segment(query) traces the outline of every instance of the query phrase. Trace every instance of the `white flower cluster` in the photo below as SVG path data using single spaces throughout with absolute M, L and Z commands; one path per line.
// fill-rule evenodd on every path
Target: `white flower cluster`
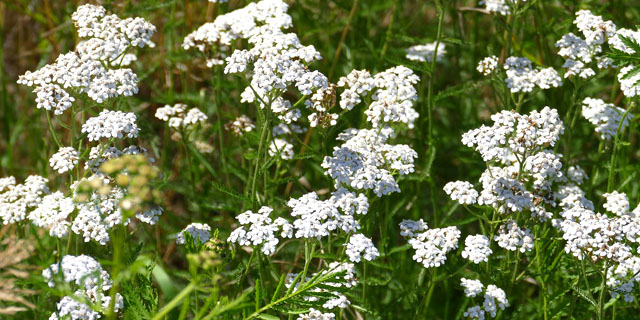
M 493 73 L 496 69 L 498 65 L 499 59 L 497 56 L 489 56 L 480 61 L 477 66 L 476 70 L 486 76 L 487 76 Z
M 602 44 L 608 39 L 613 38 L 616 33 L 616 27 L 614 23 L 610 21 L 604 21 L 602 17 L 593 15 L 589 10 L 581 10 L 576 13 L 576 18 L 574 22 L 578 29 L 583 33 L 584 39 L 572 33 L 565 34 L 561 39 L 556 42 L 555 46 L 560 49 L 558 54 L 566 59 L 563 68 L 566 68 L 565 78 L 572 76 L 578 76 L 585 79 L 593 76 L 597 73 L 589 66 L 595 60 L 598 68 L 607 68 L 612 66 L 612 60 L 602 54 Z
M 458 241 L 461 234 L 459 230 L 454 226 L 436 229 L 428 229 L 427 225 L 422 220 L 418 221 L 404 220 L 400 225 L 403 234 L 407 234 L 408 240 L 415 252 L 413 259 L 418 262 L 423 264 L 424 268 L 437 267 L 443 265 L 447 258 L 446 255 L 449 252 L 458 248 Z M 426 230 L 426 231 L 419 233 L 416 232 Z
M 176 243 L 182 245 L 186 244 L 186 238 L 185 233 L 189 233 L 194 243 L 200 241 L 198 242 L 205 243 L 210 239 L 211 235 L 211 228 L 209 225 L 200 223 L 191 223 L 180 232 L 176 236 Z
M 464 289 L 465 296 L 468 297 L 475 297 L 483 292 L 484 288 L 484 286 L 480 280 L 474 280 L 463 278 L 461 278 L 461 285 Z
M 180 103 L 173 106 L 167 105 L 156 110 L 155 117 L 168 123 L 170 128 L 179 129 L 184 129 L 192 127 L 199 123 L 203 123 L 209 118 L 204 113 L 197 108 L 192 108 L 187 111 L 187 105 Z
M 630 245 L 640 240 L 640 218 L 636 217 L 634 213 L 626 212 L 622 213 L 623 208 L 629 204 L 625 194 L 623 199 L 618 199 L 622 194 L 615 194 L 608 197 L 615 197 L 617 201 L 624 202 L 613 204 L 609 200 L 607 204 L 608 210 L 615 210 L 622 215 L 611 218 L 604 214 L 597 213 L 590 209 L 579 205 L 564 209 L 561 214 L 563 218 L 557 225 L 563 233 L 563 238 L 566 242 L 564 250 L 581 260 L 585 257 L 589 257 L 595 262 L 605 258 L 616 263 L 620 263 L 632 257 L 632 252 L 635 251 Z
M 346 253 L 349 257 L 350 261 L 355 263 L 360 262 L 362 258 L 369 261 L 373 260 L 379 256 L 379 251 L 374 245 L 371 239 L 368 238 L 362 234 L 356 234 L 351 236 L 348 244 L 346 244 Z
M 252 3 L 247 6 L 219 16 L 213 22 L 204 24 L 186 37 L 183 42 L 182 47 L 186 50 L 194 47 L 203 52 L 207 52 L 211 48 L 215 49 L 216 47 L 221 51 L 226 51 L 231 45 L 233 41 L 240 39 L 248 39 L 252 34 L 271 29 L 290 28 L 292 25 L 291 17 L 286 13 L 288 9 L 288 5 L 280 0 L 264 0 L 257 3 Z M 217 57 L 208 61 L 209 66 L 224 64 L 223 59 L 227 56 L 220 52 Z
M 511 12 L 511 10 L 507 0 L 483 0 L 479 1 L 479 5 L 484 5 L 486 10 L 490 12 L 493 12 L 498 13 L 502 15 L 509 15 Z M 515 0 L 518 1 L 520 0 Z
M 350 129 L 339 135 L 337 139 L 345 141 L 340 147 L 335 147 L 331 156 L 326 156 L 322 163 L 325 173 L 334 179 L 336 187 L 347 186 L 361 191 L 371 190 L 379 197 L 394 192 L 401 192 L 399 187 L 393 176 L 394 172 L 404 176 L 414 171 L 414 159 L 417 158 L 417 153 L 407 145 L 391 145 L 386 143 L 388 139 L 394 137 L 394 131 L 387 126 L 379 130 L 373 129 Z
M 100 319 L 102 315 L 97 310 L 105 310 L 110 306 L 111 298 L 108 292 L 111 287 L 112 283 L 109 275 L 94 258 L 86 255 L 75 256 L 65 255 L 59 263 L 53 264 L 42 272 L 43 277 L 47 280 L 49 286 L 54 287 L 58 279 L 68 283 L 74 283 L 78 290 L 75 291 L 73 296 L 66 296 L 57 303 L 57 311 L 53 313 L 49 319 L 57 320 L 62 319 L 84 320 L 87 319 Z M 116 295 L 115 308 L 115 312 L 123 308 L 123 297 L 119 293 Z M 90 302 L 93 306 L 84 303 L 83 300 Z
M 603 140 L 609 140 L 617 135 L 618 129 L 623 130 L 628 126 L 633 116 L 632 114 L 627 114 L 623 120 L 623 115 L 625 114 L 625 110 L 610 103 L 605 103 L 602 99 L 589 98 L 585 98 L 583 102 L 582 111 L 582 116 L 588 120 L 591 123 L 596 126 L 595 130 Z
M 241 115 L 235 119 L 225 124 L 225 129 L 234 133 L 235 135 L 240 136 L 244 135 L 244 133 L 253 131 L 255 129 L 255 125 L 253 121 L 249 117 L 245 115 Z
M 76 209 L 72 199 L 64 196 L 65 195 L 58 191 L 43 197 L 39 206 L 29 214 L 28 218 L 36 226 L 48 229 L 51 236 L 61 238 L 67 235 L 69 232 L 71 224 L 67 219 L 71 213 Z
M 504 67 L 507 77 L 505 81 L 512 93 L 525 92 L 531 92 L 536 86 L 542 89 L 548 89 L 554 87 L 558 87 L 562 85 L 562 80 L 558 73 L 552 67 L 534 69 L 530 60 L 524 57 L 513 57 L 513 56 L 506 59 Z
M 628 76 L 626 75 L 637 66 L 633 64 L 629 64 L 620 69 L 617 77 L 620 84 L 620 88 L 626 97 L 634 97 L 640 94 L 640 85 L 637 84 L 640 82 L 640 74 L 636 74 Z M 609 37 L 608 42 L 610 47 L 623 51 L 628 54 L 637 54 L 637 52 L 632 48 L 628 46 L 623 42 L 621 37 L 625 37 L 636 43 L 640 43 L 640 31 L 636 30 L 635 31 L 625 28 L 621 28 L 616 31 L 615 35 Z
M 281 0 L 263 0 L 256 3 L 251 3 L 245 7 L 217 17 L 214 22 L 205 24 L 184 39 L 183 46 L 186 50 L 194 46 L 204 52 L 216 46 L 221 50 L 206 62 L 209 66 L 225 64 L 225 73 L 232 74 L 247 72 L 251 82 L 241 94 L 241 102 L 258 103 L 261 108 L 269 107 L 274 114 L 284 123 L 290 123 L 301 118 L 301 111 L 293 108 L 290 102 L 280 96 L 289 88 L 294 87 L 303 95 L 312 97 L 306 103 L 307 108 L 311 109 L 312 113 L 309 117 L 311 126 L 336 124 L 337 114 L 328 113 L 332 105 L 334 91 L 326 76 L 319 72 L 308 68 L 309 64 L 322 58 L 319 52 L 312 46 L 303 46 L 295 33 L 286 33 L 282 30 L 292 27 L 291 16 L 287 15 L 288 5 Z M 225 53 L 234 40 L 247 39 L 250 45 L 250 49 L 238 49 L 227 57 Z
M 494 319 L 497 315 L 498 309 L 503 310 L 510 305 L 509 303 L 505 292 L 501 289 L 494 285 L 487 285 L 484 295 L 484 300 L 482 306 L 476 305 L 469 308 L 464 312 L 464 316 L 473 319 L 485 319 L 485 314 L 489 313 Z M 466 296 L 473 298 L 480 294 L 484 288 L 483 284 L 478 280 L 471 280 L 463 278 L 461 280 L 461 284 L 465 289 Z
M 552 214 L 544 209 L 545 204 L 556 206 L 551 191 L 554 183 L 566 182 L 567 178 L 562 170 L 561 156 L 546 148 L 554 145 L 564 130 L 562 122 L 556 110 L 546 107 L 539 111 L 533 111 L 528 115 L 521 115 L 513 111 L 503 111 L 491 117 L 494 123 L 491 127 L 485 126 L 465 132 L 462 137 L 463 144 L 474 148 L 481 154 L 484 161 L 498 165 L 489 165 L 480 178 L 482 188 L 477 199 L 478 205 L 490 205 L 501 213 L 520 212 L 529 209 L 534 217 L 542 221 L 551 218 Z M 465 195 L 476 195 L 470 185 L 465 185 L 455 182 L 447 185 L 445 191 L 450 190 L 454 200 L 462 201 L 456 188 L 463 190 Z M 471 201 L 474 197 L 468 196 L 467 201 Z M 526 189 L 530 184 L 534 190 Z
M 300 314 L 297 319 L 298 320 L 334 320 L 335 318 L 335 314 L 333 313 L 324 313 L 320 311 L 313 308 L 310 308 L 308 313 L 304 314 Z
M 478 264 L 481 262 L 488 262 L 488 258 L 493 252 L 490 247 L 490 243 L 489 238 L 483 235 L 479 234 L 477 235 L 467 236 L 465 239 L 465 248 L 461 254 L 463 258 L 467 259 L 476 264 Z
M 472 183 L 465 181 L 456 181 L 447 183 L 444 188 L 445 193 L 450 196 L 452 200 L 457 201 L 461 204 L 466 205 L 475 204 L 477 200 L 478 196 L 478 192 L 474 189 Z
M 512 251 L 517 251 L 524 252 L 532 250 L 534 245 L 534 240 L 530 230 L 528 229 L 521 229 L 515 221 L 510 220 L 501 225 L 494 238 L 494 239 L 500 247 Z
M 604 209 L 618 216 L 621 216 L 629 213 L 630 208 L 630 204 L 626 194 L 625 193 L 621 193 L 617 191 L 612 192 L 603 194 L 606 200 L 605 204 L 603 205 Z
M 141 18 L 133 18 L 121 19 L 114 15 L 106 15 L 106 10 L 101 7 L 87 4 L 79 7 L 75 13 L 71 16 L 80 38 L 85 39 L 79 43 L 74 51 L 59 56 L 53 64 L 47 65 L 34 72 L 28 72 L 19 77 L 18 83 L 35 87 L 37 107 L 47 110 L 53 110 L 55 114 L 62 114 L 75 100 L 67 90 L 72 89 L 86 93 L 94 102 L 101 103 L 110 98 L 122 95 L 127 96 L 137 93 L 137 77 L 131 69 L 119 67 L 124 64 L 136 59 L 134 55 L 125 53 L 131 47 L 154 46 L 150 39 L 157 29 L 153 25 Z
M 405 49 L 406 53 L 406 58 L 410 60 L 422 62 L 427 62 L 431 63 L 436 52 L 436 44 L 437 46 L 437 52 L 436 61 L 438 62 L 442 61 L 446 52 L 445 44 L 441 42 L 437 45 L 437 40 L 432 43 L 427 43 L 423 45 L 416 45 Z
M 77 165 L 79 156 L 78 152 L 72 147 L 61 147 L 49 160 L 50 166 L 60 174 L 62 174 L 73 169 Z
M 260 246 L 262 252 L 266 255 L 271 255 L 276 251 L 276 246 L 279 242 L 277 233 L 284 238 L 291 238 L 293 235 L 293 226 L 283 218 L 279 218 L 272 220 L 269 216 L 273 211 L 271 207 L 262 206 L 257 213 L 251 211 L 247 211 L 235 217 L 242 226 L 234 230 L 229 236 L 228 241 L 232 243 L 237 243 L 240 245 L 247 245 L 256 247 Z
M 126 113 L 118 111 L 103 110 L 98 116 L 90 118 L 82 125 L 81 132 L 87 134 L 89 141 L 97 141 L 103 138 L 109 139 L 112 138 L 123 139 L 125 136 L 129 138 L 137 138 L 139 130 L 136 123 L 136 117 L 134 113 Z
M 328 269 L 320 272 L 320 274 L 327 274 L 344 272 L 346 274 L 337 282 L 322 282 L 324 286 L 337 288 L 341 287 L 352 288 L 357 285 L 356 273 L 354 264 L 348 263 L 333 262 L 329 264 Z M 329 293 L 334 296 L 326 301 L 322 306 L 324 309 L 344 308 L 348 307 L 351 303 L 344 294 L 336 291 L 332 291 L 321 288 L 315 288 L 310 291 L 316 293 Z M 294 281 L 299 275 L 298 273 L 289 273 L 285 280 L 285 288 L 291 288 Z M 318 301 L 318 297 L 304 297 L 305 300 L 311 302 Z M 300 281 L 298 281 L 293 289 L 294 292 L 298 290 L 300 286 Z M 318 274 L 314 274 L 310 277 L 306 277 L 305 281 L 308 281 Z
M 41 204 L 43 195 L 51 193 L 45 184 L 49 181 L 41 176 L 33 175 L 27 178 L 23 184 L 16 184 L 15 177 L 0 178 L 0 218 L 5 225 L 21 221 L 28 217 L 28 211 L 36 208 Z
M 294 155 L 295 155 L 294 146 L 290 143 L 285 140 L 286 139 L 277 138 L 272 140 L 269 146 L 268 152 L 270 156 L 274 157 L 275 156 L 279 156 L 283 160 L 289 160 L 293 159 Z
M 328 200 L 319 200 L 318 195 L 314 192 L 308 193 L 297 199 L 293 198 L 288 201 L 287 205 L 292 209 L 291 216 L 296 218 L 293 223 L 296 238 L 315 238 L 319 239 L 323 237 L 329 236 L 332 231 L 341 230 L 347 233 L 356 232 L 361 228 L 354 215 L 365 215 L 368 211 L 369 205 L 365 194 L 356 194 L 343 188 L 338 188 Z
M 633 256 L 624 260 L 618 264 L 615 264 L 609 267 L 606 271 L 608 276 L 607 279 L 607 285 L 611 290 L 611 296 L 615 299 L 618 295 L 622 294 L 626 302 L 633 302 L 635 298 L 632 292 L 635 286 L 635 282 L 640 283 L 640 257 Z
M 404 219 L 399 225 L 401 230 L 400 235 L 406 237 L 413 238 L 419 233 L 429 228 L 427 224 L 423 219 L 417 220 L 418 221 Z
M 85 243 L 93 240 L 102 245 L 106 245 L 110 241 L 109 230 L 115 226 L 120 224 L 127 225 L 129 221 L 123 221 L 123 216 L 119 205 L 120 201 L 125 195 L 122 189 L 115 187 L 107 194 L 101 194 L 95 191 L 90 197 L 89 201 L 77 204 L 78 213 L 71 225 L 71 230 L 75 233 L 83 237 Z M 104 178 L 94 176 L 88 179 L 89 183 L 97 184 L 99 180 Z M 106 179 L 105 183 L 109 183 Z
M 345 88 L 340 97 L 340 105 L 342 109 L 351 110 L 356 105 L 362 102 L 362 98 L 370 93 L 374 88 L 376 89 L 371 96 L 372 101 L 365 113 L 369 122 L 376 128 L 385 126 L 391 122 L 399 122 L 407 124 L 408 128 L 413 128 L 415 120 L 420 116 L 412 107 L 417 98 L 417 92 L 414 86 L 419 81 L 419 77 L 410 69 L 403 66 L 396 66 L 372 76 L 367 70 L 354 70 L 345 77 L 341 77 L 336 86 Z
M 374 87 L 374 80 L 369 71 L 365 70 L 353 70 L 348 75 L 341 77 L 337 83 L 337 87 L 345 88 L 340 97 L 340 107 L 346 110 L 350 110 L 362 102 L 362 97 L 368 94 Z
M 515 112 L 505 110 L 491 116 L 494 123 L 491 127 L 483 126 L 466 132 L 462 137 L 462 143 L 467 146 L 474 147 L 481 155 L 485 162 L 492 161 L 508 164 L 516 162 L 512 154 L 531 154 L 548 146 L 554 146 L 559 137 L 564 131 L 564 127 L 557 110 L 545 107 L 540 111 L 534 110 L 528 115 L 522 115 Z
M 620 88 L 623 92 L 625 96 L 631 98 L 640 95 L 640 85 L 637 84 L 640 82 L 640 74 L 631 75 L 627 77 L 627 74 L 631 72 L 635 66 L 633 65 L 629 65 L 620 69 L 617 77 L 620 83 Z

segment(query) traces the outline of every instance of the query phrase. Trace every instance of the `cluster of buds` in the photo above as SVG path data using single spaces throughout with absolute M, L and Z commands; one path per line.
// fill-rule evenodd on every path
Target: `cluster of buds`
M 152 184 L 154 180 L 160 177 L 160 170 L 151 164 L 149 159 L 143 155 L 139 154 L 135 155 L 124 155 L 120 157 L 109 160 L 100 165 L 100 171 L 107 175 L 104 177 L 95 176 L 89 179 L 81 181 L 76 189 L 76 202 L 87 202 L 95 191 L 101 195 L 105 195 L 110 194 L 114 187 L 124 190 L 124 195 L 119 204 L 120 208 L 127 212 L 139 212 L 148 210 L 155 204 L 159 203 L 161 198 L 161 194 L 159 190 L 154 190 Z

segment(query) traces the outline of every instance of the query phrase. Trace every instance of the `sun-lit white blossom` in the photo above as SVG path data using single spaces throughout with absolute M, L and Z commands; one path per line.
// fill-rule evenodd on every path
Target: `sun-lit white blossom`
M 131 138 L 137 138 L 139 130 L 137 126 L 135 113 L 126 113 L 119 111 L 115 111 L 103 110 L 98 116 L 90 118 L 82 125 L 81 132 L 87 134 L 89 141 L 97 141 L 103 138 L 109 139 L 112 138 L 122 139 L 126 137 Z
M 483 262 L 487 262 L 489 257 L 493 252 L 489 246 L 490 243 L 489 238 L 481 234 L 476 235 L 472 235 L 465 238 L 465 246 L 463 251 L 461 254 L 463 258 L 467 259 L 476 264 Z
M 282 218 L 273 219 L 269 217 L 273 210 L 271 207 L 262 206 L 257 213 L 250 211 L 239 214 L 236 218 L 241 226 L 232 231 L 228 239 L 229 242 L 240 244 L 238 245 L 260 247 L 261 252 L 267 255 L 272 255 L 275 251 L 277 245 L 280 241 L 278 237 L 289 238 L 293 237 L 293 226 L 286 220 Z
M 50 166 L 60 174 L 62 174 L 73 169 L 77 164 L 79 155 L 77 151 L 72 147 L 63 147 L 58 150 L 49 160 Z
M 533 235 L 529 229 L 521 229 L 514 220 L 510 220 L 501 225 L 494 237 L 494 239 L 500 247 L 512 251 L 516 251 L 525 252 L 533 249 Z
M 478 192 L 474 189 L 472 184 L 466 181 L 456 181 L 447 183 L 444 188 L 445 193 L 451 197 L 451 199 L 457 201 L 461 204 L 465 204 L 469 205 L 471 204 L 475 204 L 478 196 Z
M 205 243 L 210 239 L 211 235 L 211 228 L 209 225 L 200 223 L 191 223 L 180 232 L 176 236 L 176 244 L 186 244 L 186 238 L 185 233 L 190 233 L 191 237 L 194 242 L 198 242 Z
M 350 237 L 349 242 L 346 249 L 346 253 L 349 257 L 350 261 L 355 262 L 360 262 L 362 258 L 369 261 L 373 260 L 379 256 L 379 251 L 374 245 L 371 239 L 368 238 L 362 234 L 355 234 Z
M 605 140 L 609 140 L 617 135 L 618 129 L 623 130 L 628 126 L 633 117 L 633 114 L 625 114 L 625 110 L 610 103 L 605 103 L 602 99 L 586 98 L 583 101 L 582 112 L 582 116 L 588 120 L 591 123 L 596 126 L 595 130 L 601 139 Z

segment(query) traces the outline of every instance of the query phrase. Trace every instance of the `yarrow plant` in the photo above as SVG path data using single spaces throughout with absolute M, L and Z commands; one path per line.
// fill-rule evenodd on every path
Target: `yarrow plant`
M 11 319 L 401 319 L 635 319 L 640 278 L 640 205 L 637 101 L 640 85 L 640 32 L 633 27 L 640 12 L 630 1 L 585 1 L 574 7 L 563 1 L 487 0 L 471 2 L 441 1 L 341 1 L 227 0 L 150 2 L 137 6 L 108 1 L 103 5 L 49 1 L 40 6 L 1 6 L 8 28 L 3 41 L 3 54 L 0 85 L 0 314 Z

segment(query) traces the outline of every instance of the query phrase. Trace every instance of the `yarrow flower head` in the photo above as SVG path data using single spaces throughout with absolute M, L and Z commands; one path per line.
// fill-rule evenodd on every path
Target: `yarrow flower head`
M 346 253 L 349 257 L 350 261 L 355 262 L 360 262 L 362 258 L 369 261 L 373 260 L 379 256 L 379 251 L 374 245 L 371 239 L 368 238 L 362 234 L 356 234 L 351 236 L 348 245 L 347 243 Z
M 516 251 L 525 252 L 533 249 L 533 237 L 529 229 L 521 229 L 514 220 L 508 220 L 505 224 L 501 225 L 494 238 L 498 245 L 503 248 L 512 251 Z
M 278 156 L 284 160 L 289 160 L 293 159 L 295 153 L 294 150 L 294 146 L 285 140 L 283 139 L 277 138 L 273 139 L 269 147 L 268 152 L 270 156 Z
M 43 196 L 51 193 L 46 185 L 48 180 L 40 176 L 32 175 L 27 178 L 23 184 L 17 184 L 14 177 L 0 178 L 0 218 L 4 225 L 18 222 L 24 220 L 27 216 L 29 211 L 35 209 L 41 204 Z
M 489 56 L 480 61 L 477 66 L 476 70 L 486 76 L 487 76 L 493 73 L 496 69 L 498 65 L 499 59 L 497 56 Z
M 611 59 L 601 54 L 602 50 L 602 44 L 616 34 L 616 26 L 610 21 L 604 21 L 602 17 L 593 15 L 590 10 L 580 10 L 576 14 L 575 24 L 584 37 L 584 39 L 572 33 L 565 34 L 561 39 L 556 42 L 555 46 L 560 49 L 558 54 L 566 59 L 563 67 L 567 69 L 565 74 L 565 78 L 572 76 L 578 76 L 585 79 L 594 76 L 596 73 L 590 65 L 595 61 L 598 68 L 607 68 L 612 66 Z
M 379 197 L 394 192 L 399 192 L 400 189 L 392 174 L 391 169 L 402 175 L 408 174 L 414 171 L 414 159 L 417 158 L 417 153 L 407 145 L 390 145 L 385 142 L 395 134 L 391 128 L 385 127 L 380 130 L 370 129 L 348 130 L 338 136 L 338 140 L 346 141 L 339 147 L 334 147 L 332 156 L 326 156 L 322 163 L 325 173 L 335 180 L 336 188 L 346 186 L 359 190 L 371 190 Z
M 287 204 L 292 210 L 290 215 L 296 218 L 293 223 L 296 238 L 315 238 L 319 239 L 329 235 L 332 231 L 341 230 L 348 233 L 357 231 L 361 228 L 354 215 L 363 215 L 367 213 L 369 204 L 364 194 L 356 194 L 340 187 L 328 200 L 320 200 L 315 192 L 308 193 L 297 199 L 290 199 Z
M 126 113 L 119 111 L 115 111 L 103 110 L 97 117 L 93 117 L 87 120 L 82 126 L 82 132 L 87 134 L 89 141 L 97 141 L 103 138 L 113 138 L 122 139 L 126 137 L 131 138 L 137 138 L 139 130 L 136 123 L 136 117 L 134 113 Z
M 237 136 L 241 136 L 245 133 L 253 131 L 255 129 L 255 125 L 253 121 L 249 117 L 245 115 L 241 115 L 235 119 L 225 124 L 225 129 L 232 132 Z
M 454 226 L 438 229 L 429 229 L 421 233 L 416 233 L 409 237 L 408 241 L 415 251 L 413 258 L 417 262 L 422 263 L 425 268 L 438 267 L 442 265 L 446 260 L 446 254 L 451 251 L 458 248 L 458 241 L 460 237 L 460 231 Z M 421 227 L 421 223 L 417 221 L 410 221 L 406 220 L 401 223 L 401 228 L 406 230 L 412 228 Z M 426 225 L 423 226 L 426 230 Z M 409 234 L 407 231 L 405 234 Z
M 509 304 L 506 294 L 503 290 L 492 284 L 489 284 L 484 291 L 484 300 L 482 305 L 476 305 L 469 308 L 464 312 L 464 316 L 473 319 L 485 319 L 485 314 L 487 313 L 495 318 L 497 314 L 498 309 L 503 310 L 510 305 Z M 484 286 L 479 280 L 471 280 L 463 278 L 461 280 L 461 284 L 465 289 L 466 296 L 472 298 L 482 293 Z
M 509 15 L 511 12 L 511 10 L 507 0 L 482 0 L 478 3 L 481 5 L 484 5 L 486 10 L 490 12 L 493 12 L 498 13 L 502 15 Z
M 406 50 L 406 58 L 410 60 L 421 62 L 432 62 L 433 58 L 436 53 L 436 44 L 437 46 L 437 52 L 436 61 L 441 62 L 446 52 L 445 44 L 441 42 L 439 44 L 436 40 L 435 42 L 422 45 L 417 45 L 410 47 Z
M 168 123 L 172 129 L 181 129 L 190 128 L 196 125 L 204 123 L 209 118 L 204 113 L 197 108 L 192 108 L 187 111 L 187 105 L 180 103 L 173 106 L 167 105 L 156 110 L 155 117 Z
M 79 156 L 78 152 L 72 147 L 61 147 L 49 160 L 50 166 L 60 174 L 62 174 L 73 169 L 77 165 Z
M 618 129 L 623 130 L 628 126 L 633 116 L 632 114 L 628 114 L 623 118 L 625 114 L 625 110 L 612 104 L 606 103 L 602 99 L 585 98 L 583 102 L 582 113 L 583 117 L 587 119 L 591 123 L 596 126 L 595 130 L 603 140 L 609 140 L 617 135 Z
M 31 212 L 28 217 L 34 225 L 48 229 L 51 236 L 61 238 L 69 234 L 71 224 L 67 219 L 71 213 L 76 209 L 72 199 L 64 196 L 60 191 L 42 197 L 42 201 L 36 209 Z
M 85 93 L 95 102 L 100 103 L 117 96 L 129 96 L 138 92 L 137 84 L 138 79 L 135 73 L 129 68 L 120 68 L 135 59 L 135 55 L 125 52 L 132 47 L 142 47 L 155 45 L 150 39 L 157 29 L 143 18 L 133 18 L 121 19 L 114 15 L 106 15 L 106 10 L 101 7 L 88 4 L 79 7 L 72 15 L 72 20 L 78 32 L 79 37 L 83 39 L 77 46 L 75 51 L 60 55 L 53 64 L 49 64 L 34 72 L 28 72 L 19 77 L 18 83 L 35 87 L 37 107 L 52 111 L 56 114 L 61 114 L 72 105 L 75 100 L 67 90 L 72 89 Z
M 52 314 L 50 319 L 67 319 L 66 315 L 73 319 L 100 319 L 103 315 L 96 310 L 106 310 L 110 305 L 112 300 L 108 293 L 112 285 L 112 282 L 109 275 L 94 258 L 86 255 L 75 256 L 65 255 L 59 263 L 55 263 L 41 273 L 47 281 L 49 286 L 54 287 L 58 278 L 64 282 L 75 284 L 78 289 L 74 292 L 75 299 L 71 296 L 65 296 L 57 304 L 57 311 Z M 123 297 L 117 292 L 115 299 L 115 311 L 121 310 L 124 304 Z M 99 306 L 98 308 L 93 307 L 87 303 Z M 84 299 L 88 303 L 80 302 Z
M 465 295 L 468 297 L 475 297 L 484 291 L 484 286 L 480 280 L 474 280 L 463 278 L 461 278 L 461 285 L 464 289 Z
M 283 218 L 279 218 L 272 220 L 269 216 L 274 210 L 269 207 L 264 206 L 256 213 L 251 211 L 247 211 L 241 214 L 236 217 L 238 221 L 242 226 L 234 230 L 228 238 L 229 242 L 257 247 L 261 247 L 261 251 L 267 255 L 271 255 L 276 251 L 276 246 L 279 242 L 278 236 L 285 238 L 291 238 L 293 234 L 293 228 L 291 224 Z
M 451 199 L 457 201 L 461 204 L 465 205 L 475 204 L 478 196 L 478 192 L 474 189 L 472 184 L 466 181 L 456 181 L 447 183 L 444 188 L 445 193 L 451 197 Z
M 465 248 L 461 254 L 463 258 L 467 259 L 476 264 L 478 264 L 481 262 L 487 262 L 489 257 L 493 251 L 489 248 L 490 240 L 485 236 L 480 234 L 478 235 L 467 236 L 465 240 Z
M 185 233 L 189 233 L 191 237 L 194 242 L 198 242 L 204 243 L 208 241 L 211 237 L 211 228 L 209 225 L 200 223 L 191 223 L 180 232 L 176 235 L 176 244 L 186 244 L 186 238 Z
M 542 89 L 548 89 L 554 87 L 558 87 L 562 85 L 562 80 L 556 71 L 552 68 L 534 69 L 530 60 L 523 57 L 510 57 L 505 60 L 504 68 L 506 71 L 507 79 L 505 80 L 512 93 L 525 92 L 531 92 L 536 86 Z

